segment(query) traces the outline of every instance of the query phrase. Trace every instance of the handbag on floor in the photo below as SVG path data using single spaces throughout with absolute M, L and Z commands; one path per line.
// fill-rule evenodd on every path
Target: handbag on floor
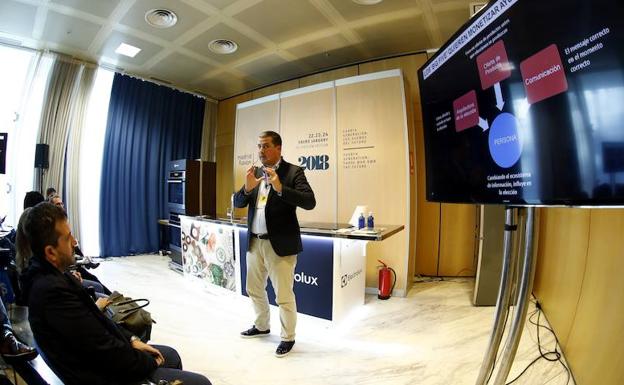
M 144 309 L 151 302 L 146 298 L 134 299 L 124 296 L 115 290 L 108 298 L 111 302 L 107 307 L 111 318 L 114 322 L 128 330 L 145 342 L 149 341 L 151 334 L 152 324 L 156 322 L 152 318 L 150 313 Z

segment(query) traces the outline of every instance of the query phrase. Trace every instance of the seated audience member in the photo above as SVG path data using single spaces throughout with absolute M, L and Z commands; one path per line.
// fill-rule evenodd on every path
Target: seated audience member
M 72 275 L 66 273 L 68 267 L 75 263 L 74 250 L 75 244 L 65 210 L 44 201 L 30 210 L 24 224 L 24 230 L 33 254 L 30 265 L 22 275 L 22 285 L 29 308 L 29 321 L 36 341 L 45 359 L 66 385 L 92 385 L 131 384 L 147 379 L 154 382 L 180 380 L 186 385 L 209 385 L 210 381 L 201 375 L 181 370 L 181 359 L 172 347 L 147 345 L 125 330 L 120 328 L 101 312 L 85 290 Z
M 100 263 L 93 263 L 89 257 L 85 257 L 80 248 L 76 244 L 75 249 L 76 254 L 83 258 L 81 265 L 87 268 L 96 268 Z M 64 204 L 60 196 L 56 194 L 52 194 L 49 198 L 48 201 L 53 204 L 64 209 Z
M 16 231 L 15 243 L 16 257 L 15 261 L 18 274 L 25 270 L 28 265 L 30 258 L 31 254 L 30 247 L 23 232 L 23 227 L 25 219 L 26 218 L 31 207 L 27 207 L 22 213 L 20 217 Z
M 35 206 L 37 204 L 41 202 L 45 201 L 45 199 L 41 193 L 37 191 L 31 191 L 26 193 L 24 200 L 24 209 Z
M 0 322 L 2 329 L 0 336 L 0 354 L 8 361 L 14 361 L 19 360 L 28 361 L 34 359 L 38 354 L 35 348 L 26 345 L 17 340 L 13 332 L 9 317 L 5 307 L 4 302 L 0 300 Z
M 0 247 L 8 249 L 9 257 L 9 264 L 6 268 L 11 280 L 13 290 L 16 296 L 16 303 L 21 304 L 20 299 L 21 295 L 18 282 L 17 281 L 17 276 L 21 271 L 22 264 L 27 262 L 27 261 L 30 256 L 29 254 L 19 254 L 24 249 L 20 249 L 17 244 L 17 230 L 19 229 L 19 225 L 15 228 L 10 230 L 8 234 L 0 239 Z M 43 195 L 37 191 L 31 191 L 26 193 L 23 204 L 25 209 L 44 201 Z
M 25 209 L 33 206 L 45 200 L 42 194 L 37 191 L 31 191 L 26 193 L 23 204 Z M 8 248 L 12 249 L 13 244 L 17 241 L 15 240 L 16 236 L 16 230 L 11 230 L 9 234 L 6 235 L 3 239 L 12 243 L 9 245 L 1 245 Z
M 62 208 L 64 208 L 64 204 L 60 196 L 56 194 L 52 194 L 54 195 L 49 196 L 47 200 L 49 202 L 53 204 Z
M 30 191 L 26 193 L 23 204 L 24 211 L 19 219 L 14 242 L 16 250 L 16 259 L 15 259 L 17 270 L 20 274 L 28 265 L 31 254 L 30 248 L 23 235 L 21 237 L 18 235 L 23 227 L 23 222 L 27 215 L 27 211 L 39 203 L 46 201 L 41 193 L 37 191 Z
M 46 200 L 48 200 L 49 201 L 52 196 L 57 194 L 57 191 L 52 187 L 48 187 L 46 191 Z
M 88 272 L 85 268 L 96 268 L 100 263 L 93 263 L 90 259 L 86 263 L 82 263 L 77 266 L 72 266 L 72 271 L 85 288 L 93 288 L 97 296 L 100 298 L 111 294 L 111 291 L 102 284 L 96 276 Z M 21 237 L 16 235 L 15 239 L 16 247 L 16 265 L 19 273 L 28 266 L 28 261 L 30 257 L 31 253 L 28 243 L 22 233 Z M 26 194 L 24 205 L 25 210 L 43 201 L 43 196 L 35 190 Z M 64 205 L 59 195 L 53 194 L 49 197 L 49 201 L 59 207 L 64 209 Z M 26 217 L 26 210 L 19 219 L 16 233 L 20 233 L 22 228 L 22 219 Z M 82 252 L 76 244 L 75 249 L 76 253 L 82 256 Z M 22 238 L 22 241 L 17 240 Z

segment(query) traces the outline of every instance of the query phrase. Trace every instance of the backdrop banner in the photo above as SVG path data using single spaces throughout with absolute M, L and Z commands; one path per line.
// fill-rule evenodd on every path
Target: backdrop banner
M 315 193 L 317 205 L 313 211 L 297 210 L 297 217 L 303 222 L 347 223 L 357 206 L 366 206 L 374 215 L 377 227 L 387 224 L 405 225 L 405 231 L 383 242 L 369 242 L 367 248 L 366 281 L 376 282 L 376 259 L 380 258 L 401 272 L 407 272 L 409 221 L 409 166 L 407 124 L 403 76 L 400 70 L 389 70 L 322 83 L 242 103 L 237 106 L 237 114 L 234 153 L 234 190 L 238 190 L 244 184 L 245 172 L 251 164 L 261 165 L 257 160 L 257 137 L 259 132 L 270 129 L 279 132 L 283 139 L 282 154 L 284 159 L 305 169 L 305 174 Z M 245 209 L 236 215 L 246 215 Z
M 278 95 L 273 95 L 268 97 L 257 99 L 237 105 L 234 151 L 234 184 L 233 191 L 237 191 L 244 185 L 246 171 L 253 163 L 257 166 L 261 166 L 257 153 L 257 146 L 258 134 L 263 131 L 271 130 L 279 133 L 280 129 L 279 124 L 279 109 L 280 107 Z M 247 208 L 243 209 L 236 209 L 236 216 L 245 216 Z
M 300 221 L 336 222 L 336 164 L 335 93 L 333 82 L 329 82 L 281 94 L 280 127 L 283 143 L 282 154 L 285 160 L 303 167 L 307 178 L 317 198 L 317 204 L 314 210 L 298 210 L 297 215 Z

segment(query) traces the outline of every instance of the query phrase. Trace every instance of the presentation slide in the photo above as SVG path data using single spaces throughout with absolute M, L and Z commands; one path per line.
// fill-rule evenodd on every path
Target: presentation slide
M 491 2 L 460 29 L 419 71 L 425 140 L 427 193 L 428 200 L 442 202 L 543 205 L 624 205 L 624 49 L 624 2 L 608 0 L 587 1 L 575 0 L 553 0 L 546 2 L 526 0 L 500 0 Z

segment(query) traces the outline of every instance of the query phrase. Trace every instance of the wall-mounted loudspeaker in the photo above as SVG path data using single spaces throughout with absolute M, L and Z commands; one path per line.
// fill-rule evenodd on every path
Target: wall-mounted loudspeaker
M 48 156 L 49 154 L 49 145 L 40 143 L 36 145 L 35 162 L 34 167 L 36 168 L 40 168 L 47 169 L 49 166 Z

